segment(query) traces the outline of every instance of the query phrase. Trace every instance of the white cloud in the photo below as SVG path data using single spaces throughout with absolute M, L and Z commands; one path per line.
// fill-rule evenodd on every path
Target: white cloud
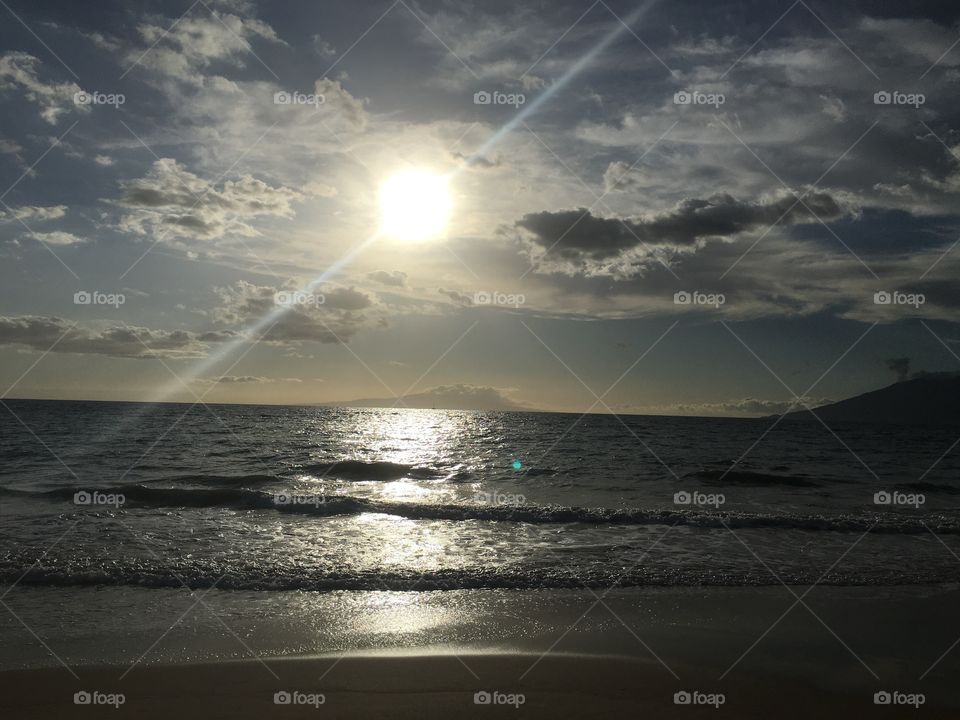
M 0 217 L 12 218 L 17 220 L 32 221 L 45 221 L 59 219 L 65 216 L 67 209 L 65 205 L 59 205 L 55 206 L 23 206 L 12 208 L 8 213 L 0 213 Z
M 170 157 L 155 161 L 149 173 L 143 178 L 123 182 L 124 197 L 114 202 L 126 211 L 120 222 L 121 229 L 138 234 L 155 234 L 157 238 L 219 239 L 229 234 L 250 237 L 260 234 L 250 222 L 265 217 L 291 218 L 294 214 L 292 204 L 303 195 L 299 192 L 282 186 L 274 187 L 249 175 L 242 176 L 237 180 L 225 180 L 219 188 L 187 170 Z
M 37 68 L 43 64 L 38 58 L 23 52 L 10 52 L 0 57 L 0 91 L 21 90 L 28 100 L 40 106 L 40 116 L 50 124 L 56 124 L 63 114 L 72 111 L 89 112 L 89 106 L 75 104 L 74 95 L 82 90 L 75 82 L 45 82 L 38 77 Z
M 60 231 L 54 231 L 50 232 L 33 232 L 28 236 L 49 245 L 62 246 L 76 245 L 85 242 L 85 239 L 68 232 Z
M 239 17 L 233 14 L 208 14 L 198 11 L 189 14 L 174 24 L 167 19 L 141 24 L 138 31 L 145 45 L 128 53 L 127 60 L 130 65 L 136 62 L 165 76 L 187 84 L 202 86 L 204 80 L 203 71 L 216 61 L 222 61 L 243 67 L 250 61 L 257 62 L 252 54 L 251 41 L 258 38 L 274 42 L 281 42 L 270 25 L 256 19 Z

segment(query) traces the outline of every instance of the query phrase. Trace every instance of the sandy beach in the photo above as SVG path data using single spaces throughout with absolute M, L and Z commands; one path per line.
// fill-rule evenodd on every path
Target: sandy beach
M 196 599 L 184 592 L 48 589 L 18 589 L 13 607 L 59 654 L 52 656 L 12 618 L 0 627 L 13 644 L 1 649 L 0 716 L 13 718 L 110 717 L 165 718 L 323 717 L 348 718 L 479 717 L 503 716 L 565 718 L 620 717 L 639 713 L 654 718 L 715 717 L 757 718 L 910 717 L 918 712 L 906 702 L 910 693 L 923 693 L 921 712 L 926 717 L 956 717 L 960 703 L 952 683 L 958 665 L 951 653 L 934 663 L 957 635 L 951 622 L 957 598 L 956 589 L 820 588 L 808 601 L 835 636 L 810 613 L 794 611 L 770 629 L 788 606 L 783 588 L 619 590 L 604 598 L 609 608 L 590 607 L 596 598 L 585 592 L 502 592 L 277 594 L 268 598 L 225 592 L 210 594 L 206 601 L 216 613 L 198 609 L 170 628 L 170 624 Z M 44 609 L 40 594 L 76 610 L 64 625 Z M 144 610 L 156 620 L 156 627 L 127 628 L 125 618 Z M 876 692 L 902 693 L 896 706 L 876 705 Z M 691 704 L 677 704 L 674 694 L 687 692 Z M 75 693 L 87 693 L 90 704 L 75 704 Z M 914 618 L 909 632 L 896 618 Z M 256 603 L 257 616 L 242 612 Z M 357 623 L 371 629 L 358 634 Z
M 85 669 L 78 681 L 62 669 L 11 671 L 0 675 L 3 690 L 0 711 L 10 718 L 109 717 L 164 718 L 261 718 L 265 717 L 398 718 L 502 717 L 561 718 L 623 717 L 638 714 L 658 718 L 715 717 L 757 718 L 792 718 L 907 717 L 914 708 L 875 706 L 871 697 L 851 696 L 815 689 L 801 683 L 773 685 L 740 677 L 735 683 L 718 684 L 703 677 L 702 691 L 696 688 L 696 670 L 684 669 L 685 683 L 674 682 L 651 663 L 623 657 L 572 655 L 547 656 L 521 680 L 517 680 L 537 657 L 523 654 L 437 655 L 354 656 L 272 660 L 269 669 L 257 661 L 138 668 L 119 681 L 124 668 Z M 686 690 L 704 693 L 698 700 L 723 697 L 723 704 L 677 705 L 673 694 Z M 114 702 L 123 693 L 123 705 L 75 705 L 74 693 L 97 691 L 102 703 Z M 955 711 L 928 703 L 922 709 L 924 717 L 956 717 Z M 275 693 L 289 693 L 291 704 L 275 703 Z M 476 704 L 476 693 L 489 693 L 491 704 Z

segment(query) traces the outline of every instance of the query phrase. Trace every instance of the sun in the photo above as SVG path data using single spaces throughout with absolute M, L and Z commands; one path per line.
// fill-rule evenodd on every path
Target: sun
M 447 178 L 421 169 L 411 169 L 397 173 L 385 181 L 380 188 L 379 198 L 383 221 L 382 230 L 385 234 L 402 241 L 418 241 L 438 238 L 444 234 L 451 210 L 452 201 Z

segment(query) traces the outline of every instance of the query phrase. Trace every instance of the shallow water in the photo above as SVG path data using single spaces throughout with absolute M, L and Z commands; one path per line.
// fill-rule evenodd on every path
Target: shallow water
M 270 590 L 516 588 L 666 585 L 770 585 L 820 582 L 839 585 L 883 585 L 949 582 L 960 579 L 960 563 L 952 554 L 960 528 L 960 461 L 946 453 L 960 429 L 838 424 L 828 429 L 816 422 L 712 419 L 290 407 L 151 405 L 120 403 L 6 401 L 27 427 L 9 418 L 0 425 L 1 579 L 29 585 L 115 585 Z M 876 505 L 874 495 L 882 490 L 913 504 Z M 692 503 L 677 503 L 677 493 L 687 493 Z

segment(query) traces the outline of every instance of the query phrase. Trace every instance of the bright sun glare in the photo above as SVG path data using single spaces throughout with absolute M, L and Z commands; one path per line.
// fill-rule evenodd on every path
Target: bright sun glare
M 412 169 L 395 174 L 381 185 L 379 198 L 383 221 L 383 230 L 386 234 L 399 240 L 412 241 L 432 239 L 440 236 L 444 233 L 450 213 L 452 203 L 447 178 L 427 171 Z

